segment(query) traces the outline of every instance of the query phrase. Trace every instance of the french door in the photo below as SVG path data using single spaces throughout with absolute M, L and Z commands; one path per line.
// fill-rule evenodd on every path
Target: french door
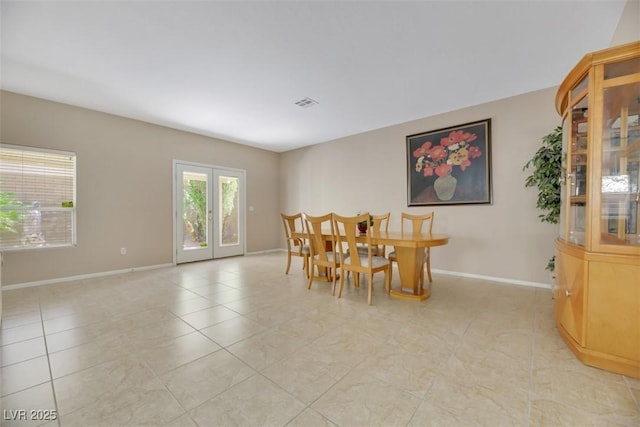
M 175 263 L 181 263 L 198 261 L 244 254 L 245 229 L 244 194 L 244 171 L 178 162 L 174 162 L 175 187 Z

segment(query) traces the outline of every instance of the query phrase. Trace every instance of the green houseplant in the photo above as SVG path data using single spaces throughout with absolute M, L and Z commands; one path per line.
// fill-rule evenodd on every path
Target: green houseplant
M 16 201 L 15 194 L 8 192 L 0 192 L 0 230 L 3 231 L 16 232 L 15 227 L 18 222 L 19 218 L 18 212 L 15 210 L 8 210 L 11 208 L 19 205 L 21 202 Z
M 532 168 L 532 174 L 525 179 L 525 187 L 538 187 L 538 195 L 536 207 L 544 212 L 538 216 L 542 222 L 547 222 L 553 224 L 557 224 L 559 220 L 561 197 L 562 152 L 562 127 L 560 125 L 553 131 L 542 138 L 542 145 L 535 154 L 523 167 L 523 171 Z M 551 258 L 546 267 L 547 270 L 553 271 L 555 266 L 555 258 Z

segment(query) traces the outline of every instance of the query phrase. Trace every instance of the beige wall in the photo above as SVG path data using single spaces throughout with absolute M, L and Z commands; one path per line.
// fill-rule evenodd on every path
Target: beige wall
M 281 157 L 281 201 L 283 211 L 290 213 L 300 211 L 318 215 L 332 210 L 345 216 L 367 210 L 373 213 L 392 212 L 391 229 L 399 229 L 399 218 L 402 211 L 414 213 L 435 211 L 434 231 L 448 234 L 452 237 L 449 245 L 432 250 L 432 269 L 540 283 L 550 283 L 550 275 L 544 268 L 552 254 L 558 226 L 540 223 L 535 205 L 537 190 L 524 188 L 524 180 L 528 174 L 521 169 L 541 145 L 541 138 L 562 122 L 554 108 L 555 88 L 543 90 L 385 128 L 285 153 Z M 406 136 L 417 133 L 474 121 L 492 118 L 493 204 L 426 207 L 407 207 Z
M 372 212 L 392 211 L 392 228 L 398 228 L 400 211 L 422 212 L 431 208 L 406 207 L 405 135 L 486 118 L 492 118 L 493 138 L 493 205 L 437 207 L 435 229 L 453 237 L 448 246 L 433 251 L 434 269 L 545 283 L 550 281 L 544 267 L 552 252 L 556 227 L 538 223 L 534 189 L 524 189 L 522 167 L 540 145 L 540 138 L 561 122 L 553 108 L 554 88 L 541 91 L 382 129 L 282 154 L 273 153 L 141 122 L 7 92 L 1 92 L 1 139 L 5 143 L 74 151 L 78 154 L 78 246 L 74 248 L 6 254 L 2 283 L 7 285 L 172 262 L 171 176 L 172 160 L 177 159 L 247 169 L 247 201 L 256 211 L 247 213 L 249 252 L 283 247 L 278 211 L 320 213 L 331 210 L 348 215 L 367 208 Z M 124 245 L 129 253 L 121 257 L 118 249 Z M 348 184 L 358 181 L 357 189 Z
M 612 38 L 611 46 L 614 46 L 640 40 L 640 0 L 628 0 L 623 11 L 621 18 Z
M 247 212 L 247 252 L 271 249 L 278 246 L 281 232 L 279 228 L 279 154 L 111 115 L 7 92 L 1 92 L 0 138 L 3 143 L 72 151 L 77 152 L 77 247 L 39 251 L 5 253 L 2 283 L 7 285 L 137 267 L 172 263 L 172 163 L 174 159 L 243 169 L 247 171 L 247 204 L 255 208 L 255 212 Z M 120 249 L 127 246 L 127 256 L 120 255 Z

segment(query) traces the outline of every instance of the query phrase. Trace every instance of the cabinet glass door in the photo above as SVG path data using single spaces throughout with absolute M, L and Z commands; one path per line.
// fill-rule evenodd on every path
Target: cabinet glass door
M 638 213 L 640 194 L 640 81 L 604 88 L 603 116 L 601 193 L 600 244 L 640 246 L 640 219 Z
M 560 185 L 560 199 L 561 213 L 559 216 L 559 235 L 560 239 L 567 241 L 568 238 L 567 223 L 569 209 L 567 204 L 568 196 L 566 189 L 567 185 Z M 561 172 L 561 183 L 566 184 L 567 180 L 568 161 L 567 158 L 569 134 L 569 122 L 565 117 L 562 124 L 562 149 Z
M 570 114 L 571 126 L 571 131 L 568 143 L 567 160 L 568 177 L 566 190 L 569 200 L 569 205 L 567 223 L 569 235 L 568 242 L 582 246 L 585 246 L 585 226 L 588 200 L 587 193 L 589 183 L 587 177 L 588 143 L 588 96 L 586 96 L 573 107 Z

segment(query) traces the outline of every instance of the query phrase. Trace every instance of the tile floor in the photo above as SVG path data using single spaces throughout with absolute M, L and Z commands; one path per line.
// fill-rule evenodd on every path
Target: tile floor
M 472 426 L 640 426 L 640 381 L 581 365 L 563 343 L 553 325 L 551 291 L 435 274 L 432 299 L 420 303 L 391 299 L 384 293 L 382 275 L 376 275 L 373 307 L 366 304 L 366 287 L 357 290 L 348 284 L 342 299 L 331 297 L 328 284 L 317 282 L 308 292 L 298 258 L 294 259 L 290 275 L 284 275 L 285 253 L 270 253 L 3 292 L 4 318 L 0 332 L 1 425 L 122 426 L 128 425 L 179 426 Z M 56 421 L 44 421 L 55 410 Z

